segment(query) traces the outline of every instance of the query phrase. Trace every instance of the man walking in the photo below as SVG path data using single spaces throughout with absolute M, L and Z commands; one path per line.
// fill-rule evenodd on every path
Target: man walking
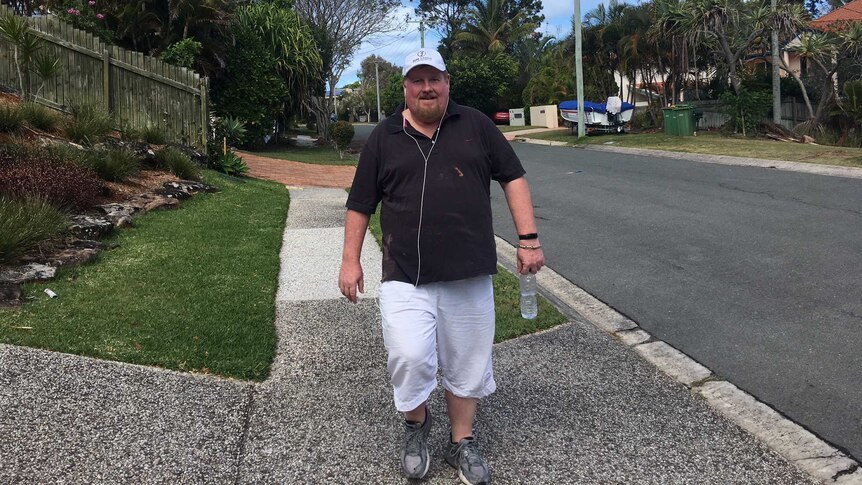
M 380 287 L 380 304 L 383 332 L 396 409 L 405 415 L 405 434 L 401 456 L 402 467 L 408 478 L 423 478 L 430 464 L 426 441 L 433 419 L 425 404 L 436 385 L 437 365 L 441 367 L 451 431 L 446 461 L 458 471 L 462 483 L 474 485 L 490 483 L 490 472 L 473 438 L 473 424 L 478 400 L 491 394 L 496 389 L 491 363 L 495 324 L 492 276 L 496 271 L 496 254 L 490 203 L 490 183 L 493 179 L 502 185 L 520 240 L 517 252 L 519 273 L 537 272 L 544 264 L 525 173 L 514 151 L 488 117 L 474 109 L 457 105 L 449 99 L 450 77 L 440 53 L 424 49 L 408 55 L 403 66 L 405 105 L 377 125 L 363 149 L 347 204 L 343 257 L 339 280 L 341 292 L 353 303 L 364 289 L 360 254 L 369 219 L 380 202 L 383 239 L 383 282 Z

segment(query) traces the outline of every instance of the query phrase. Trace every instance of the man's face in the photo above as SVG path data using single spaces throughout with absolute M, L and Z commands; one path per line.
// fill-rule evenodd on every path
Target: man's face
M 410 70 L 405 77 L 404 81 L 406 105 L 415 119 L 423 123 L 436 123 L 441 119 L 446 109 L 449 98 L 449 75 L 431 66 L 417 66 Z

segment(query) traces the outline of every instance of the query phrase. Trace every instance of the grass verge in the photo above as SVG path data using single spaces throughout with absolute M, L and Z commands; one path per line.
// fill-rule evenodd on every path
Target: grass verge
M 538 296 L 538 318 L 531 320 L 522 318 L 520 312 L 520 292 L 518 278 L 502 266 L 498 266 L 498 273 L 493 276 L 496 321 L 495 344 L 516 337 L 533 333 L 565 323 L 568 319 L 553 305 L 543 297 Z M 378 244 L 382 245 L 382 233 L 379 221 L 379 206 L 377 212 L 371 216 L 369 227 Z
M 306 147 L 288 146 L 282 146 L 276 148 L 250 152 L 256 155 L 272 158 L 292 161 L 306 163 L 328 165 L 345 165 L 356 166 L 358 163 L 358 155 L 347 153 L 344 159 L 340 159 L 337 151 L 333 147 L 323 146 Z
M 611 144 L 622 147 L 642 148 L 702 154 L 735 156 L 748 158 L 792 161 L 854 167 L 862 167 L 862 150 L 854 148 L 782 142 L 766 139 L 756 139 L 739 136 L 727 136 L 711 132 L 698 132 L 698 136 L 668 136 L 662 133 L 642 134 L 604 135 L 591 136 L 578 140 L 566 130 L 529 134 L 529 138 L 566 142 L 572 145 L 593 144 Z
M 507 132 L 520 131 L 538 128 L 544 128 L 540 126 L 519 126 L 501 125 L 497 125 L 498 129 L 502 132 L 506 133 Z
M 257 180 L 240 180 L 206 171 L 203 180 L 220 188 L 220 193 L 198 195 L 185 202 L 179 211 L 153 212 L 136 220 L 136 228 L 122 230 L 110 240 L 120 247 L 102 254 L 95 264 L 60 271 L 54 282 L 26 284 L 22 290 L 26 302 L 21 309 L 0 311 L 0 341 L 15 344 L 132 363 L 261 381 L 267 377 L 276 346 L 274 322 L 280 246 L 290 198 L 283 185 Z M 48 287 L 60 296 L 51 300 L 42 292 Z

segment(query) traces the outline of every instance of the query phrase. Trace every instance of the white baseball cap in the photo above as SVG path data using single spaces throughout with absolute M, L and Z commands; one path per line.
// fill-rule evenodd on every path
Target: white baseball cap
M 431 66 L 441 71 L 446 71 L 446 67 L 442 57 L 437 50 L 430 49 L 421 49 L 407 55 L 405 59 L 404 66 L 401 74 L 406 76 L 409 71 L 415 67 L 426 65 Z

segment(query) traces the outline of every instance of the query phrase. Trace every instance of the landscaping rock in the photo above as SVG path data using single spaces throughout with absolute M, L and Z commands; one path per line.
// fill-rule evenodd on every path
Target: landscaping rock
M 92 260 L 102 251 L 118 247 L 114 244 L 110 245 L 91 240 L 69 239 L 54 247 L 47 255 L 34 255 L 22 258 L 22 262 L 35 261 L 58 267 L 65 266 L 76 266 L 84 264 Z
M 126 203 L 114 203 L 97 206 L 98 209 L 105 213 L 105 217 L 116 227 L 125 227 L 131 225 L 132 217 L 135 214 L 142 211 L 143 207 L 138 207 L 134 205 Z
M 165 197 L 158 197 L 149 202 L 144 208 L 145 211 L 149 211 L 163 209 L 174 209 L 179 207 L 179 202 L 177 199 Z
M 215 187 L 200 182 L 184 180 L 173 182 L 166 182 L 163 186 L 164 188 L 155 192 L 164 196 L 180 200 L 184 200 L 199 192 L 205 192 L 209 193 L 218 192 Z
M 0 271 L 0 283 L 13 284 L 20 284 L 29 281 L 49 280 L 55 277 L 56 271 L 56 267 L 37 263 L 31 263 L 12 269 Z
M 181 152 L 187 156 L 193 161 L 197 164 L 201 166 L 207 166 L 208 156 L 192 147 L 184 145 L 169 145 L 173 148 Z
M 99 239 L 110 234 L 114 230 L 114 225 L 111 221 L 104 217 L 99 216 L 75 215 L 70 218 L 72 222 L 68 229 L 74 235 L 82 239 Z

